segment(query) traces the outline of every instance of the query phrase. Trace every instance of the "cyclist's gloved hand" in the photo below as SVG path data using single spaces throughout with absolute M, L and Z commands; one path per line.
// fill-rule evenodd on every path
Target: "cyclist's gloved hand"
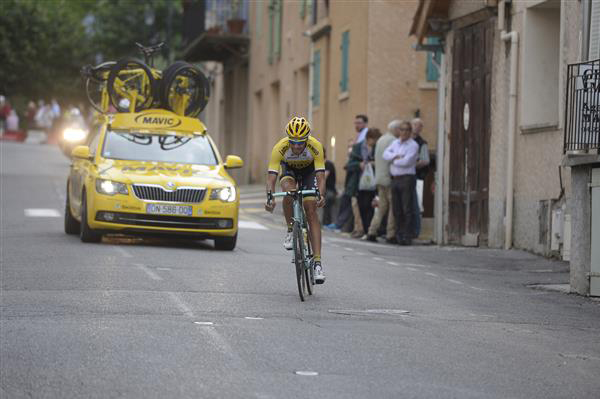
M 275 208 L 276 205 L 274 197 L 273 197 L 271 192 L 268 192 L 267 195 L 267 200 L 265 204 L 265 210 L 272 213 Z
M 317 188 L 316 205 L 319 209 L 320 208 L 324 207 L 325 203 L 325 197 L 321 196 L 320 192 Z

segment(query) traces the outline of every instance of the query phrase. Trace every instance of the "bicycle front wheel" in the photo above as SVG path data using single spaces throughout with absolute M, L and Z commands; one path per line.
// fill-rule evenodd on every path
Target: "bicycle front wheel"
M 151 70 L 143 62 L 132 59 L 122 59 L 112 68 L 108 78 L 107 84 L 111 102 L 116 109 L 120 112 L 128 112 L 133 111 L 138 112 L 150 108 L 154 100 L 155 80 Z
M 313 294 L 314 286 L 314 280 L 312 258 L 312 251 L 309 234 L 310 234 L 309 230 L 305 228 L 305 235 L 303 235 L 305 242 L 305 247 L 304 245 L 305 253 L 305 258 L 306 262 L 305 269 L 305 274 L 306 286 L 308 294 L 311 295 Z
M 293 249 L 297 283 L 299 295 L 302 302 L 305 300 L 306 295 L 308 295 L 307 287 L 307 283 L 305 270 L 304 263 L 305 262 L 304 255 L 304 242 L 302 229 L 299 223 L 295 222 L 293 226 Z

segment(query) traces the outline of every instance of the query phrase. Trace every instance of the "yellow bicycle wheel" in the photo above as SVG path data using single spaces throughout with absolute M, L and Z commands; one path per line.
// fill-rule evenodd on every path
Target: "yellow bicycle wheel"
M 149 67 L 142 62 L 134 59 L 125 58 L 117 62 L 111 70 L 107 83 L 109 96 L 112 104 L 120 112 L 138 112 L 150 108 L 154 100 L 155 84 L 155 80 Z
M 184 116 L 195 117 L 204 109 L 208 102 L 210 94 L 210 86 L 208 80 L 200 69 L 186 62 L 178 61 L 164 71 L 161 86 L 161 100 L 164 107 L 176 113 Z

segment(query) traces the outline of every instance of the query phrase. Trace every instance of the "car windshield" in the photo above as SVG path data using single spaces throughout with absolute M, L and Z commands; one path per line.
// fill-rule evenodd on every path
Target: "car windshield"
M 103 158 L 125 160 L 148 161 L 212 165 L 217 165 L 216 156 L 207 137 L 202 135 L 188 135 L 141 133 L 131 132 L 109 131 L 106 136 L 102 153 Z

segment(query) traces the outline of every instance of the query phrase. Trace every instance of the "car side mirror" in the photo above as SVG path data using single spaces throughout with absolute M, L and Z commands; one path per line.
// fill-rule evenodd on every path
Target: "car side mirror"
M 73 158 L 86 159 L 91 159 L 90 150 L 88 146 L 78 145 L 80 146 L 77 146 L 72 150 L 71 155 Z
M 242 167 L 244 163 L 242 159 L 238 156 L 232 155 L 228 155 L 226 158 L 225 164 L 225 168 L 230 169 L 240 168 Z

